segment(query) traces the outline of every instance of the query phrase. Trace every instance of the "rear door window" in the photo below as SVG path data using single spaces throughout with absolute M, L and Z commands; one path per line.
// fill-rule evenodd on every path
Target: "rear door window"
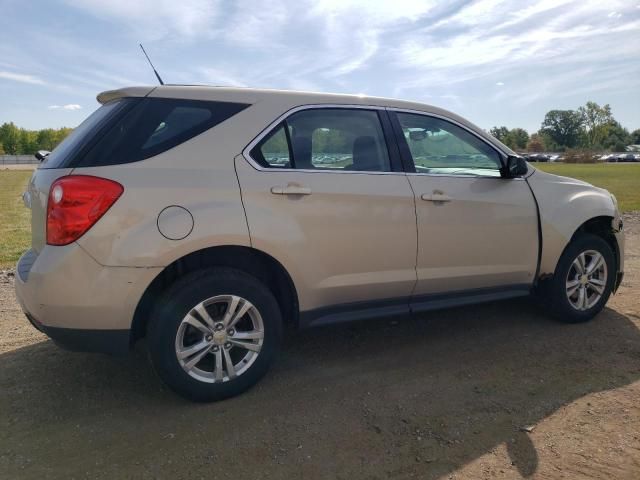
M 292 168 L 301 170 L 328 171 L 391 172 L 390 158 L 380 119 L 376 110 L 341 108 L 319 108 L 300 111 L 293 114 L 280 124 L 251 151 L 251 155 L 261 166 L 271 168 Z

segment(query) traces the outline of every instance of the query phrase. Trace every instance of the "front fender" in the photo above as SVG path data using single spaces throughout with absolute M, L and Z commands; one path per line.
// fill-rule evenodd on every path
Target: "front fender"
M 527 179 L 538 202 L 542 237 L 542 250 L 539 273 L 540 276 L 553 274 L 560 256 L 579 227 L 589 220 L 596 217 L 609 217 L 614 220 L 619 214 L 608 191 L 593 186 L 587 183 L 567 177 L 563 177 L 536 170 Z

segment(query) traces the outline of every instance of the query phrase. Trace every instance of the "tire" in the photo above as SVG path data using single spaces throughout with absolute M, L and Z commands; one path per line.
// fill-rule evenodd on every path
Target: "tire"
M 160 378 L 174 391 L 187 399 L 200 402 L 216 401 L 235 396 L 245 391 L 258 382 L 267 371 L 280 346 L 282 335 L 282 319 L 278 304 L 271 291 L 257 279 L 244 272 L 229 268 L 211 268 L 190 273 L 179 279 L 162 294 L 163 298 L 153 310 L 148 331 L 148 344 L 151 361 Z M 237 313 L 229 319 L 225 316 L 229 312 Z M 224 324 L 230 328 L 218 328 Z
M 554 276 L 546 286 L 543 292 L 545 302 L 552 315 L 562 322 L 571 323 L 585 322 L 591 319 L 603 309 L 613 290 L 616 274 L 616 263 L 614 254 L 609 244 L 603 238 L 590 234 L 582 234 L 571 242 L 560 257 Z M 600 255 L 604 266 L 593 270 L 591 276 L 588 275 L 588 269 L 596 258 Z M 582 263 L 586 265 L 587 280 L 583 280 L 579 267 L 580 262 L 578 258 L 581 254 L 585 255 Z M 602 289 L 601 294 L 595 289 Z M 576 286 L 577 281 L 577 290 L 573 290 Z M 584 288 L 584 293 L 579 292 Z

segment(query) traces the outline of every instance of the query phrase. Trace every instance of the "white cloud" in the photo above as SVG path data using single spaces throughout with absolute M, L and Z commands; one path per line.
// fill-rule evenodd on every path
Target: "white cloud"
M 519 2 L 506 2 L 491 1 L 476 3 L 441 22 L 440 29 L 446 29 L 458 24 L 453 34 L 445 35 L 429 26 L 417 34 L 408 35 L 398 40 L 399 46 L 395 48 L 393 57 L 397 68 L 409 68 L 425 72 L 425 76 L 415 75 L 415 85 L 433 85 L 443 81 L 459 82 L 494 73 L 512 73 L 517 69 L 543 68 L 553 63 L 557 69 L 565 69 L 574 63 L 606 61 L 612 57 L 612 50 L 604 47 L 603 39 L 609 39 L 616 35 L 631 34 L 640 28 L 640 20 L 632 20 L 612 25 L 603 20 L 593 21 L 605 17 L 611 6 L 589 1 L 567 5 L 562 2 L 543 1 L 533 7 L 521 8 Z M 619 37 L 617 46 L 614 50 L 617 58 L 632 61 L 640 52 L 637 43 L 624 41 Z
M 205 67 L 200 69 L 200 73 L 208 84 L 219 86 L 224 86 L 247 87 L 246 83 L 238 77 L 231 74 L 225 69 L 217 68 Z
M 32 75 L 25 74 L 21 74 L 5 71 L 0 71 L 0 79 L 5 79 L 23 83 L 42 85 L 46 83 L 39 78 Z
M 309 14 L 320 22 L 323 39 L 326 44 L 326 51 L 335 62 L 325 73 L 330 77 L 337 77 L 349 74 L 367 65 L 380 50 L 381 43 L 380 39 L 386 32 L 403 23 L 409 25 L 419 20 L 434 7 L 435 2 L 424 0 L 397 0 L 393 2 L 374 2 L 367 0 L 360 0 L 348 2 L 341 0 L 321 0 L 314 2 Z
M 230 3 L 217 0 L 58 0 L 65 4 L 61 9 L 97 33 L 92 39 L 76 29 L 60 29 L 58 24 L 38 25 L 22 13 L 11 23 L 31 31 L 21 42 L 13 42 L 11 29 L 0 31 L 0 82 L 19 81 L 26 90 L 43 83 L 51 93 L 49 104 L 70 98 L 89 109 L 98 91 L 129 85 L 156 83 L 136 43 L 143 41 L 163 78 L 170 83 L 192 83 L 347 92 L 435 101 L 468 116 L 532 118 L 539 123 L 540 109 L 562 106 L 562 101 L 583 102 L 579 96 L 611 105 L 627 117 L 621 119 L 637 129 L 637 114 L 630 106 L 638 101 L 640 45 L 636 38 L 640 27 L 640 4 L 626 0 L 455 0 L 447 3 L 434 0 L 236 0 Z M 76 107 L 61 104 L 50 106 L 52 110 L 71 110 Z M 36 109 L 48 105 L 33 97 Z M 496 98 L 504 108 L 495 109 Z M 37 76 L 14 72 L 33 72 Z
M 255 1 L 240 0 L 233 3 L 230 12 L 217 27 L 219 34 L 230 48 L 243 48 L 249 51 L 262 53 L 262 59 L 250 65 L 252 74 L 247 80 L 260 84 L 277 84 L 282 87 L 319 84 L 319 78 L 331 82 L 340 82 L 340 78 L 366 68 L 379 53 L 386 48 L 380 38 L 395 28 L 402 30 L 402 25 L 409 26 L 418 21 L 437 4 L 432 0 L 398 0 L 392 3 L 361 0 L 347 2 L 340 0 L 310 0 L 294 2 L 281 0 L 265 0 L 257 6 Z
M 186 37 L 194 37 L 209 31 L 217 12 L 218 1 L 213 0 L 66 0 L 68 4 L 83 10 L 99 18 L 110 18 L 126 24 L 130 28 L 147 39 L 160 38 L 168 34 L 176 34 Z
M 82 109 L 82 106 L 78 104 L 67 104 L 62 106 L 58 105 L 51 105 L 46 108 L 53 110 L 61 109 L 71 111 Z

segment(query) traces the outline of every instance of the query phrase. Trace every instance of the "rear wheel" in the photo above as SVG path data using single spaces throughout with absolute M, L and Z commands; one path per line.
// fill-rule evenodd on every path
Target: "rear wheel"
M 553 278 L 546 293 L 549 297 L 549 306 L 553 314 L 562 321 L 572 323 L 588 321 L 603 309 L 613 289 L 616 274 L 614 253 L 608 243 L 600 237 L 589 234 L 584 234 L 574 240 L 567 248 L 560 259 Z
M 161 378 L 172 389 L 186 398 L 197 401 L 213 401 L 237 395 L 255 384 L 266 372 L 278 348 L 282 333 L 282 321 L 277 302 L 270 290 L 255 278 L 243 272 L 227 268 L 213 268 L 188 274 L 179 280 L 164 293 L 165 299 L 155 307 L 149 331 L 149 349 L 153 365 Z

